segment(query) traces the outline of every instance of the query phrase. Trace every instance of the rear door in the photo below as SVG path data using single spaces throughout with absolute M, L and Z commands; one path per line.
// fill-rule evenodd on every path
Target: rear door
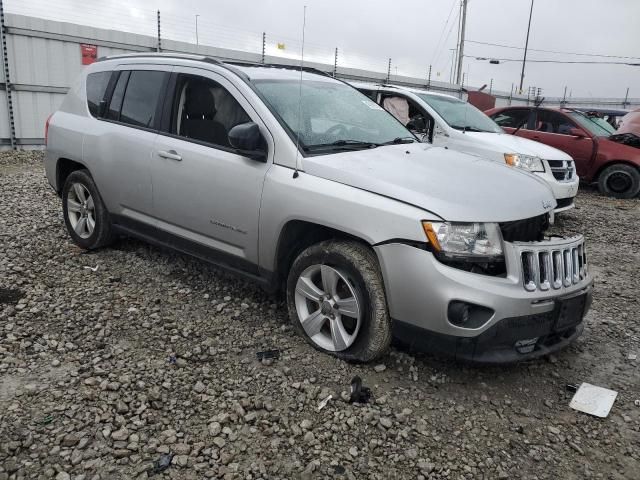
M 585 175 L 587 169 L 591 160 L 594 146 L 594 141 L 590 134 L 581 127 L 577 125 L 574 121 L 562 112 L 545 109 L 537 109 L 534 111 L 535 117 L 534 122 L 535 130 L 528 130 L 528 138 L 545 144 L 554 147 L 567 153 L 574 159 L 578 175 Z M 570 133 L 573 130 L 581 132 L 583 136 L 577 136 Z
M 92 112 L 100 117 L 98 122 L 86 129 L 83 148 L 83 158 L 92 157 L 93 175 L 103 198 L 110 212 L 118 223 L 126 224 L 130 221 L 134 221 L 152 224 L 152 199 L 150 161 L 153 145 L 156 138 L 161 112 L 161 93 L 165 87 L 169 77 L 169 70 L 157 65 L 127 65 L 116 69 L 109 88 L 105 107 L 90 105 Z
M 272 160 L 262 161 L 248 158 L 237 153 L 228 142 L 228 131 L 236 125 L 252 121 L 258 125 L 267 145 L 268 155 L 273 156 L 273 143 L 266 126 L 242 94 L 223 76 L 211 71 L 185 67 L 176 67 L 170 83 L 171 97 L 167 97 L 163 121 L 163 130 L 156 140 L 151 157 L 151 172 L 153 179 L 153 208 L 159 229 L 167 233 L 165 240 L 177 248 L 253 273 L 257 268 L 258 258 L 257 253 L 260 204 L 264 179 Z

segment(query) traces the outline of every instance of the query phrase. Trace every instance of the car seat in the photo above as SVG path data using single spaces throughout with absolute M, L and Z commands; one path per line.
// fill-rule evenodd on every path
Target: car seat
M 227 132 L 223 125 L 214 119 L 217 111 L 215 105 L 214 97 L 208 85 L 202 82 L 190 83 L 187 88 L 184 108 L 182 113 L 181 130 L 180 134 L 186 137 L 218 145 L 229 146 Z

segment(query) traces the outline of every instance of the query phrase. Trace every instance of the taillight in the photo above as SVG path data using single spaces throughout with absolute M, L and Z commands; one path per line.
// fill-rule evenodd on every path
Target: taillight
M 45 146 L 47 145 L 48 141 L 48 136 L 49 124 L 51 119 L 53 115 L 53 113 L 47 117 L 45 124 L 45 130 L 44 134 Z

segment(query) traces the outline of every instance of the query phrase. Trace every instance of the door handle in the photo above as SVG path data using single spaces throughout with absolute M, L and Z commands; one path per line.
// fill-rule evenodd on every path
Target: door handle
M 163 158 L 165 158 L 177 161 L 182 161 L 182 157 L 174 150 L 169 150 L 167 151 L 158 151 L 158 155 Z
M 537 140 L 541 139 L 540 138 L 539 136 L 533 136 L 532 139 Z

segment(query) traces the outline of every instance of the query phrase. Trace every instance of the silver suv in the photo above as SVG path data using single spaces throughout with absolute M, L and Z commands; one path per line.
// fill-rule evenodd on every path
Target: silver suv
M 394 117 L 352 87 L 319 72 L 275 65 L 264 66 L 223 63 L 207 57 L 183 55 L 135 54 L 102 59 L 86 69 L 47 124 L 46 172 L 49 182 L 62 198 L 65 223 L 73 241 L 85 250 L 105 246 L 117 235 L 131 235 L 185 252 L 251 278 L 270 291 L 285 291 L 292 323 L 313 347 L 347 360 L 370 361 L 386 353 L 393 334 L 410 344 L 479 362 L 503 362 L 535 357 L 566 346 L 582 332 L 584 315 L 590 305 L 592 281 L 587 269 L 583 237 L 546 238 L 543 232 L 556 200 L 543 181 L 522 171 L 476 157 L 421 143 Z

